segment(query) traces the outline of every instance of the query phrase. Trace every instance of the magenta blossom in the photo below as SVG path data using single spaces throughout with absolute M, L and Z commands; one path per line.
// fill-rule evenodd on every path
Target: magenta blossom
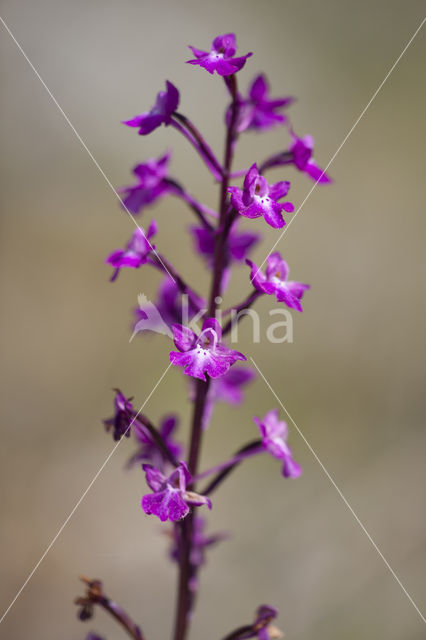
M 157 226 L 155 221 L 152 221 L 148 228 L 146 235 L 142 228 L 138 227 L 133 233 L 129 242 L 124 250 L 120 249 L 116 250 L 107 257 L 106 262 L 115 267 L 111 280 L 114 281 L 117 277 L 121 268 L 124 267 L 138 268 L 147 262 L 149 254 L 156 248 L 150 243 L 150 239 L 157 233 Z
M 137 183 L 133 185 L 123 187 L 118 189 L 118 193 L 124 194 L 122 201 L 125 208 L 133 214 L 139 213 L 144 207 L 153 203 L 166 193 L 170 191 L 170 186 L 167 180 L 168 169 L 168 165 L 170 158 L 170 153 L 166 153 L 157 160 L 153 158 L 149 159 L 145 162 L 134 167 L 133 173 L 138 179 Z
M 189 46 L 196 58 L 188 61 L 188 64 L 199 65 L 207 70 L 211 75 L 215 71 L 221 76 L 228 76 L 233 74 L 242 69 L 247 59 L 253 53 L 249 53 L 241 57 L 234 57 L 236 52 L 236 39 L 233 33 L 218 36 L 213 40 L 210 52 L 203 51 L 191 46 Z
M 116 395 L 114 401 L 114 415 L 110 418 L 104 420 L 105 429 L 108 433 L 112 428 L 113 438 L 115 441 L 119 441 L 123 436 L 130 437 L 130 428 L 136 415 L 131 402 L 132 398 L 126 398 L 119 389 L 114 389 Z
M 274 228 L 282 228 L 285 224 L 281 211 L 292 212 L 295 207 L 289 202 L 281 203 L 277 202 L 288 193 L 290 186 L 290 182 L 281 181 L 270 186 L 264 177 L 260 175 L 256 163 L 251 166 L 244 179 L 243 191 L 237 187 L 229 187 L 228 190 L 231 194 L 231 203 L 238 213 L 249 218 L 257 218 L 263 216 L 266 222 Z
M 262 439 L 262 445 L 266 451 L 276 458 L 282 460 L 283 464 L 282 473 L 284 477 L 292 478 L 296 478 L 300 476 L 302 472 L 300 465 L 294 461 L 290 447 L 287 443 L 288 433 L 288 427 L 286 421 L 280 421 L 278 410 L 275 409 L 268 412 L 261 421 L 258 417 L 253 418 L 259 429 Z
M 245 356 L 239 352 L 228 348 L 221 343 L 222 331 L 218 322 L 213 318 L 207 318 L 203 323 L 201 335 L 197 336 L 190 328 L 176 324 L 172 326 L 175 344 L 179 351 L 170 351 L 170 362 L 176 366 L 182 366 L 185 374 L 205 381 L 207 375 L 211 378 L 217 378 L 224 375 L 237 360 L 246 360 Z
M 129 120 L 122 122 L 130 127 L 139 128 L 139 135 L 147 135 L 162 124 L 169 125 L 170 123 L 172 114 L 176 111 L 179 103 L 179 92 L 175 86 L 170 82 L 166 80 L 166 91 L 162 91 L 157 94 L 156 102 L 149 112 L 142 113 Z
M 162 472 L 151 465 L 147 464 L 142 465 L 146 475 L 147 483 L 154 493 L 143 496 L 142 501 L 142 507 L 146 514 L 153 514 L 160 518 L 161 521 L 169 520 L 173 522 L 183 519 L 189 512 L 190 506 L 196 506 L 207 505 L 211 510 L 211 502 L 209 498 L 187 490 L 187 485 L 191 482 L 191 477 L 185 462 L 181 462 L 179 466 L 173 471 L 169 477 L 165 477 Z
M 287 117 L 281 111 L 292 104 L 295 98 L 289 97 L 285 97 L 274 99 L 269 99 L 269 88 L 265 75 L 259 74 L 253 81 L 249 89 L 248 97 L 244 98 L 240 97 L 237 127 L 237 131 L 241 133 L 246 130 L 264 131 L 287 122 Z M 226 121 L 228 125 L 231 117 L 231 111 L 229 108 L 226 115 Z
M 266 276 L 262 273 L 255 263 L 249 260 L 245 260 L 251 268 L 251 279 L 256 289 L 264 293 L 276 296 L 277 301 L 283 302 L 290 308 L 297 310 L 301 312 L 302 308 L 300 301 L 303 297 L 305 291 L 310 289 L 310 285 L 294 281 L 288 281 L 289 268 L 287 262 L 283 260 L 279 252 L 274 252 L 268 256 L 267 260 Z
M 330 183 L 332 180 L 316 163 L 313 158 L 314 140 L 312 136 L 308 135 L 301 138 L 292 133 L 293 142 L 289 149 L 292 155 L 292 161 L 298 170 L 305 173 L 316 182 L 320 183 Z

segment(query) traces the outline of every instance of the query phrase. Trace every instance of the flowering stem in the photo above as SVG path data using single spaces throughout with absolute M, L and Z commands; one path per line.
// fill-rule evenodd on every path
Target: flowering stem
M 215 315 L 221 288 L 224 265 L 226 241 L 232 224 L 227 224 L 228 204 L 227 193 L 232 162 L 234 145 L 236 140 L 236 126 L 238 114 L 238 96 L 236 79 L 233 75 L 225 79 L 226 84 L 232 95 L 231 118 L 227 130 L 225 150 L 224 170 L 221 169 L 220 214 L 215 240 L 213 276 L 208 309 L 208 313 L 211 318 Z M 179 569 L 179 586 L 175 632 L 174 640 L 185 640 L 188 629 L 188 617 L 191 601 L 189 583 L 191 572 L 190 558 L 192 542 L 193 516 L 191 512 L 181 524 L 181 543 Z M 196 392 L 193 415 L 188 467 L 192 476 L 196 475 L 201 444 L 203 418 L 210 381 L 208 378 L 207 381 L 197 380 Z M 198 133 L 190 122 L 179 114 L 175 113 L 175 117 L 191 128 L 191 133 L 196 137 Z M 200 145 L 205 142 L 197 138 Z M 230 217 L 233 212 L 229 211 Z
M 180 466 L 178 462 L 172 453 L 158 430 L 149 420 L 146 416 L 142 415 L 138 415 L 137 419 L 148 431 L 154 442 L 159 450 L 163 455 L 174 467 Z
M 196 309 L 200 306 L 201 299 L 198 295 L 183 279 L 176 270 L 163 255 L 162 255 L 157 252 L 151 255 L 150 264 L 170 276 L 174 279 L 181 293 L 186 294 Z
M 225 479 L 244 459 L 263 452 L 262 444 L 261 440 L 255 440 L 239 450 L 232 458 L 215 469 L 219 471 L 215 477 L 202 492 L 202 495 L 208 495 L 214 491 Z M 200 477 L 209 474 L 215 470 L 211 470 L 200 475 Z
M 234 146 L 237 136 L 236 131 L 236 127 L 238 115 L 238 100 L 237 83 L 235 75 L 225 78 L 226 85 L 231 92 L 233 99 L 231 105 L 231 116 L 229 125 L 227 131 L 225 151 L 224 174 L 221 185 L 219 226 L 216 233 L 214 257 L 214 272 L 208 314 L 210 317 L 214 316 L 217 306 L 217 300 L 220 296 L 224 264 L 224 259 L 227 237 L 232 225 L 232 219 L 227 225 L 228 202 L 227 198 L 229 182 Z
M 226 636 L 223 640 L 242 640 L 248 638 L 253 637 L 253 625 L 246 625 L 241 627 L 240 627 L 235 630 Z
M 125 611 L 116 603 L 108 598 L 104 593 L 102 587 L 102 583 L 98 580 L 91 580 L 82 576 L 81 580 L 87 585 L 87 591 L 86 596 L 76 598 L 75 603 L 81 607 L 80 618 L 84 620 L 90 619 L 93 614 L 93 609 L 94 605 L 98 605 L 110 614 L 125 630 L 132 640 L 145 640 L 143 633 L 139 626 L 135 624 Z
M 206 229 L 212 230 L 213 228 L 212 224 L 206 219 L 206 214 L 211 216 L 217 218 L 217 213 L 208 207 L 200 203 L 187 192 L 184 189 L 179 183 L 172 179 L 167 179 L 166 181 L 172 188 L 172 193 L 186 202 L 190 206 L 201 222 Z
M 259 173 L 261 174 L 270 168 L 287 165 L 293 163 L 293 153 L 290 151 L 285 151 L 274 155 L 267 159 L 260 165 L 259 169 Z
M 207 166 L 217 180 L 221 182 L 223 175 L 223 170 L 219 162 L 216 158 L 213 152 L 201 134 L 192 122 L 185 116 L 177 112 L 176 111 L 171 119 L 171 125 L 183 135 L 190 142 Z
M 245 314 L 241 315 L 240 316 L 240 312 L 251 307 L 254 303 L 263 293 L 255 289 L 248 295 L 246 299 L 236 306 L 226 309 L 223 313 L 223 315 L 231 314 L 231 318 L 223 328 L 223 334 L 225 335 L 235 326 L 235 322 L 239 322 Z

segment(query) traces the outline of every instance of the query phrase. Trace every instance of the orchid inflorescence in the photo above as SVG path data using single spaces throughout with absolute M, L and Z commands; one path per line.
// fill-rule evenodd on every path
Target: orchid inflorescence
M 259 437 L 247 443 L 226 461 L 200 473 L 198 466 L 203 432 L 211 421 L 215 404 L 220 401 L 236 405 L 242 402 L 245 387 L 254 379 L 255 373 L 249 366 L 235 363 L 246 361 L 245 355 L 226 346 L 225 338 L 230 329 L 230 321 L 222 325 L 218 318 L 219 307 L 233 266 L 247 262 L 248 297 L 232 309 L 242 311 L 263 295 L 271 295 L 290 309 L 302 311 L 301 301 L 310 285 L 288 280 L 289 266 L 277 251 L 267 257 L 265 273 L 247 256 L 260 239 L 258 233 L 239 229 L 242 218 L 261 218 L 273 229 L 282 229 L 295 206 L 286 199 L 291 186 L 287 179 L 270 184 L 264 175 L 271 167 L 293 166 L 319 184 L 331 181 L 313 159 L 313 139 L 309 136 L 297 137 L 290 123 L 286 109 L 295 101 L 292 97 L 270 98 L 267 77 L 262 73 L 253 79 L 246 97 L 238 91 L 237 76 L 251 55 L 236 56 L 236 40 L 233 33 L 215 37 L 209 52 L 190 47 L 195 57 L 187 62 L 222 77 L 231 100 L 224 117 L 226 132 L 224 162 L 220 162 L 196 126 L 178 110 L 180 96 L 176 87 L 168 80 L 151 109 L 123 122 L 144 137 L 163 125 L 176 129 L 193 147 L 220 187 L 219 206 L 217 212 L 200 202 L 169 174 L 170 152 L 137 165 L 133 170 L 136 182 L 119 190 L 124 209 L 136 216 L 161 198 L 174 196 L 184 201 L 196 215 L 197 223 L 190 228 L 195 251 L 203 260 L 211 275 L 210 291 L 205 298 L 196 292 L 151 242 L 158 231 L 156 221 L 151 221 L 146 232 L 140 226 L 135 230 L 125 248 L 113 251 L 105 261 L 114 268 L 111 278 L 114 282 L 122 269 L 149 265 L 160 271 L 163 277 L 155 306 L 160 320 L 177 348 L 170 351 L 170 362 L 190 378 L 189 398 L 193 403 L 192 427 L 188 448 L 175 440 L 179 422 L 175 414 L 166 414 L 158 427 L 134 408 L 132 400 L 116 388 L 113 416 L 103 422 L 116 442 L 133 434 L 138 446 L 127 466 L 142 466 L 149 490 L 142 498 L 141 505 L 145 514 L 157 516 L 161 522 L 170 522 L 170 558 L 178 564 L 179 575 L 174 640 L 185 640 L 197 593 L 199 569 L 205 564 L 207 550 L 228 536 L 222 533 L 206 533 L 206 519 L 198 513 L 200 508 L 212 509 L 211 496 L 237 466 L 249 458 L 265 452 L 280 460 L 284 478 L 297 478 L 302 472 L 287 442 L 288 428 L 276 409 L 269 410 L 263 418 L 254 417 Z M 278 126 L 287 126 L 290 140 L 288 147 L 243 171 L 232 172 L 232 161 L 238 137 L 245 131 L 263 132 Z M 87 595 L 77 599 L 80 620 L 91 619 L 96 604 L 111 613 L 133 640 L 144 640 L 143 632 L 124 610 L 105 595 L 100 581 L 85 579 Z M 239 627 L 226 636 L 227 640 L 257 638 L 264 640 L 281 637 L 279 630 L 272 624 L 278 611 L 269 605 L 260 605 L 253 622 Z M 202 324 L 197 332 L 182 322 L 179 305 L 185 295 L 188 302 L 188 320 L 201 314 Z M 147 317 L 147 310 L 142 306 L 136 310 L 136 326 Z M 240 177 L 244 179 L 241 187 L 231 184 Z M 91 632 L 86 640 L 100 637 Z M 206 483 L 198 490 L 200 480 Z

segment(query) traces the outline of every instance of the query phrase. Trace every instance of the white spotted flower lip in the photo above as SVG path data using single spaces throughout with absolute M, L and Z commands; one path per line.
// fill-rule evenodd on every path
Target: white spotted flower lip
M 239 57 L 234 57 L 236 52 L 236 39 L 233 33 L 226 34 L 217 36 L 213 41 L 209 52 L 189 46 L 196 59 L 188 60 L 187 63 L 200 66 L 207 70 L 211 75 L 215 72 L 221 76 L 227 76 L 232 75 L 243 68 L 247 59 L 252 53 Z
M 288 202 L 277 202 L 288 194 L 290 183 L 286 181 L 282 181 L 271 185 L 259 173 L 256 162 L 250 168 L 245 177 L 244 182 L 243 189 L 236 187 L 229 187 L 227 191 L 231 193 L 231 203 L 235 210 L 241 215 L 248 218 L 257 218 L 263 216 L 266 222 L 274 228 L 281 228 L 286 224 L 281 211 L 290 212 L 294 211 L 294 207 L 292 203 Z
M 176 366 L 182 366 L 185 374 L 205 381 L 207 375 L 211 378 L 217 378 L 223 376 L 237 360 L 246 360 L 245 356 L 239 352 L 228 348 L 221 343 L 222 332 L 219 323 L 213 318 L 209 318 L 204 321 L 201 333 L 198 337 L 190 328 L 177 324 L 172 325 L 175 345 L 180 350 L 170 352 L 170 362 Z

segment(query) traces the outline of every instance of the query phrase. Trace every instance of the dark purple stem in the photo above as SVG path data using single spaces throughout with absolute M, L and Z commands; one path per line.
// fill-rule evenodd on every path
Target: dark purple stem
M 74 603 L 81 607 L 80 618 L 84 620 L 90 619 L 93 614 L 93 609 L 94 605 L 98 605 L 111 615 L 123 628 L 133 640 L 145 640 L 142 630 L 118 604 L 108 598 L 104 593 L 102 587 L 102 583 L 98 580 L 92 580 L 82 577 L 82 581 L 87 585 L 87 592 L 86 596 L 77 598 Z M 86 614 L 82 615 L 85 610 Z
M 251 307 L 254 303 L 263 293 L 255 289 L 252 293 L 248 295 L 246 299 L 236 306 L 228 309 L 223 312 L 223 315 L 231 314 L 231 318 L 223 328 L 223 335 L 226 335 L 246 314 L 240 315 L 240 312 Z
M 162 453 L 165 459 L 169 460 L 170 463 L 175 467 L 179 466 L 179 463 L 174 456 L 165 442 L 157 428 L 152 424 L 146 416 L 142 415 L 138 415 L 137 420 L 146 428 L 160 452 Z
M 235 75 L 225 78 L 225 82 L 233 97 L 233 101 L 231 105 L 231 116 L 229 125 L 227 130 L 224 167 L 224 176 L 221 184 L 220 205 L 220 217 L 215 239 L 214 264 L 214 272 L 208 312 L 209 317 L 214 317 L 217 307 L 217 300 L 220 296 L 226 249 L 227 237 L 232 225 L 234 212 L 230 212 L 227 221 L 228 207 L 228 196 L 229 176 L 231 169 L 234 147 L 237 135 L 236 132 L 236 127 L 238 115 L 238 100 L 237 83 Z
M 260 448 L 262 444 L 261 440 L 255 440 L 239 450 L 234 456 L 232 460 L 228 466 L 220 471 L 210 482 L 202 492 L 202 495 L 208 495 L 212 493 L 228 476 L 245 458 L 255 454 L 261 452 Z M 243 454 L 247 454 L 244 458 Z
M 241 640 L 253 637 L 254 633 L 253 632 L 253 625 L 246 625 L 241 627 L 240 627 L 235 630 L 222 639 L 225 640 Z
M 210 147 L 207 143 L 202 135 L 192 122 L 187 117 L 175 111 L 171 120 L 171 125 L 186 137 L 188 141 L 192 144 L 216 179 L 221 182 L 223 175 L 223 169 Z
M 218 227 L 216 231 L 213 276 L 208 309 L 209 316 L 214 317 L 217 306 L 217 299 L 220 294 L 225 257 L 226 241 L 231 225 L 227 223 L 227 216 L 229 212 L 227 193 L 232 162 L 234 145 L 236 140 L 236 126 L 238 114 L 237 87 L 235 75 L 225 79 L 228 88 L 231 92 L 233 99 L 231 107 L 231 117 L 226 136 L 224 168 L 222 174 L 219 207 L 220 214 Z M 191 513 L 181 524 L 181 548 L 180 552 L 178 596 L 174 640 L 185 640 L 188 629 L 188 617 L 191 601 L 189 586 L 189 581 L 191 574 L 191 565 L 190 560 L 192 540 L 193 514 Z M 191 475 L 196 475 L 201 444 L 203 418 L 210 380 L 205 381 L 197 380 L 196 393 L 194 405 L 188 466 Z M 176 117 L 187 126 L 192 127 L 191 123 L 175 112 Z M 197 131 L 192 128 L 191 133 L 196 137 Z M 201 145 L 201 140 L 197 140 Z
M 259 173 L 262 173 L 269 169 L 274 167 L 287 165 L 293 163 L 293 153 L 290 151 L 285 151 L 274 155 L 267 159 L 260 165 L 259 169 Z
M 195 291 L 187 284 L 176 270 L 163 255 L 162 255 L 157 252 L 155 254 L 151 254 L 150 263 L 156 268 L 172 277 L 175 281 L 181 293 L 188 295 L 188 299 L 191 301 L 195 308 L 199 307 L 201 299 Z
M 187 192 L 185 190 L 178 182 L 172 179 L 167 179 L 166 182 L 172 189 L 172 193 L 187 203 L 199 219 L 205 228 L 213 231 L 213 225 L 206 219 L 206 214 L 217 218 L 217 213 L 200 203 Z

